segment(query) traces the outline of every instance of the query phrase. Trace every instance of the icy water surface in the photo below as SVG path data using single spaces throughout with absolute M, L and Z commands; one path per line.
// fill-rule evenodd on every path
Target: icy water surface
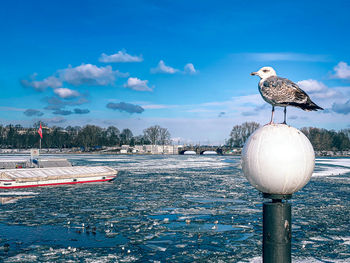
M 108 165 L 121 171 L 116 180 L 111 183 L 89 184 L 55 187 L 48 187 L 0 191 L 0 262 L 261 262 L 262 216 L 262 198 L 258 192 L 250 186 L 240 170 L 240 158 L 229 156 L 179 156 L 65 155 L 75 165 Z M 350 262 L 350 158 L 321 158 L 316 160 L 316 169 L 311 181 L 306 187 L 293 196 L 293 243 L 292 247 L 293 259 L 297 262 Z

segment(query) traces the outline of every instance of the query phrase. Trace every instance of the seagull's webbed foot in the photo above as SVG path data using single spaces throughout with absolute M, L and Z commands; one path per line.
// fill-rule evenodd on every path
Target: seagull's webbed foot
M 274 124 L 273 120 L 271 120 L 271 121 L 264 125 L 265 126 L 269 125 Z

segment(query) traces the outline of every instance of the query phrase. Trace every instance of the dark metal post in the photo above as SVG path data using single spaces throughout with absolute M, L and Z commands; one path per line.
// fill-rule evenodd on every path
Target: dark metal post
M 291 261 L 291 204 L 286 201 L 282 201 L 285 199 L 290 199 L 292 195 L 290 195 L 263 194 L 264 198 L 268 198 L 272 199 L 272 202 L 264 202 L 263 207 L 263 263 L 290 263 Z

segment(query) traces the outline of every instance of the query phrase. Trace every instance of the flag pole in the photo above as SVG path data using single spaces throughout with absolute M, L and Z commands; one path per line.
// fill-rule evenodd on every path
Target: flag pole
M 40 134 L 39 141 L 39 154 L 41 150 L 41 146 L 42 132 L 42 126 L 40 121 L 40 125 L 38 131 L 39 136 Z
M 39 134 L 40 135 L 39 140 L 39 155 L 41 151 L 41 136 L 43 135 Z M 41 129 L 41 121 L 40 124 L 40 134 L 42 132 Z

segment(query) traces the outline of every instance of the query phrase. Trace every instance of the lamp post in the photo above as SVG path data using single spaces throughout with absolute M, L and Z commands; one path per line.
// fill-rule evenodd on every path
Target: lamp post
M 243 148 L 241 161 L 243 171 L 250 184 L 263 193 L 263 198 L 268 198 L 273 201 L 263 203 L 263 263 L 278 263 L 291 262 L 291 204 L 286 201 L 291 198 L 293 193 L 299 190 L 309 182 L 314 168 L 315 156 L 313 148 L 310 142 L 302 132 L 290 126 L 283 124 L 272 124 L 263 126 L 254 132 L 248 139 Z

